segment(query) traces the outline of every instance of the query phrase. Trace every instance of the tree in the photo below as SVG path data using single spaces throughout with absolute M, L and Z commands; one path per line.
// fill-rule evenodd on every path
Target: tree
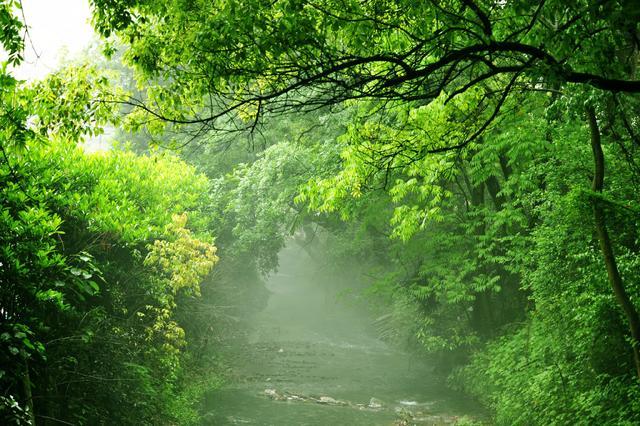
M 93 424 L 115 419 L 120 423 L 136 424 L 142 421 L 159 421 L 175 414 L 167 411 L 167 401 L 174 397 L 186 342 L 182 326 L 177 319 L 181 309 L 176 301 L 200 295 L 200 286 L 217 260 L 216 250 L 197 215 L 207 181 L 176 159 L 139 157 L 119 152 L 89 155 L 64 142 L 51 142 L 48 147 L 32 145 L 28 154 L 14 163 L 16 176 L 12 178 L 3 164 L 3 189 L 1 258 L 2 264 L 0 302 L 3 315 L 2 329 L 3 365 L 2 386 L 20 402 L 35 400 L 28 411 L 39 421 L 54 419 Z M 24 391 L 15 392 L 15 385 L 25 380 Z M 198 235 L 186 227 L 187 215 L 182 212 L 189 212 L 191 227 Z M 95 386 L 110 382 L 110 387 Z
M 126 56 L 144 78 L 172 82 L 148 91 L 147 98 L 125 101 L 137 107 L 144 120 L 157 120 L 183 126 L 196 126 L 203 131 L 254 128 L 265 113 L 279 113 L 297 110 L 306 111 L 351 101 L 374 100 L 374 107 L 393 118 L 396 105 L 415 110 L 438 101 L 444 106 L 460 96 L 467 104 L 451 117 L 452 137 L 437 138 L 429 143 L 412 138 L 391 151 L 383 152 L 379 144 L 374 149 L 374 167 L 392 167 L 393 158 L 407 156 L 418 165 L 430 154 L 473 148 L 474 142 L 487 143 L 486 135 L 514 94 L 534 91 L 561 94 L 574 100 L 567 104 L 583 113 L 580 103 L 590 96 L 608 96 L 616 99 L 613 115 L 622 117 L 628 136 L 625 143 L 634 142 L 637 124 L 626 119 L 625 108 L 632 103 L 629 96 L 640 92 L 640 82 L 636 78 L 640 8 L 633 0 L 500 2 L 466 0 L 415 2 L 370 1 L 305 1 L 193 3 L 188 6 L 173 2 L 137 1 L 104 2 L 96 0 L 94 24 L 105 35 L 115 32 L 130 46 Z M 437 213 L 437 206 L 427 210 L 400 208 L 396 220 L 414 227 L 424 214 Z M 443 194 L 433 193 L 409 178 L 408 182 L 437 204 Z M 633 304 L 621 302 L 635 331 L 638 314 Z M 496 202 L 499 191 L 495 178 L 485 186 Z M 396 185 L 397 197 L 413 189 Z M 429 131 L 431 122 L 416 124 Z M 640 344 L 633 336 L 632 348 Z
M 9 424 L 61 423 L 96 424 L 111 422 L 135 424 L 180 421 L 193 415 L 192 401 L 173 402 L 180 394 L 181 369 L 186 358 L 183 316 L 178 301 L 198 297 L 201 285 L 217 261 L 216 250 L 199 214 L 208 184 L 206 178 L 173 157 L 140 157 L 122 152 L 87 154 L 78 145 L 87 137 L 101 133 L 103 124 L 117 122 L 113 105 L 104 94 L 108 79 L 92 67 L 81 65 L 61 70 L 30 86 L 18 81 L 9 74 L 5 63 L 0 72 L 0 365 L 0 421 Z M 13 65 L 20 62 L 23 39 L 21 21 L 14 16 L 20 3 L 10 1 L 0 5 L 1 40 Z
M 415 2 L 411 1 L 298 1 L 191 2 L 188 6 L 178 2 L 133 0 L 108 1 L 94 0 L 95 26 L 104 34 L 118 33 L 129 46 L 127 58 L 146 78 L 157 78 L 173 82 L 164 89 L 150 89 L 148 103 L 141 99 L 128 101 L 145 111 L 149 118 L 213 129 L 224 128 L 229 113 L 252 116 L 245 125 L 252 126 L 264 113 L 312 109 L 352 99 L 398 100 L 408 102 L 429 102 L 444 92 L 452 97 L 471 88 L 494 82 L 493 90 L 485 96 L 494 99 L 491 105 L 479 105 L 493 110 L 478 130 L 484 129 L 499 112 L 506 98 L 512 91 L 550 89 L 567 84 L 589 86 L 611 92 L 640 93 L 640 81 L 633 79 L 638 35 L 636 26 L 640 11 L 634 1 L 518 1 L 502 3 L 468 0 Z M 450 148 L 463 146 L 482 132 L 475 133 Z

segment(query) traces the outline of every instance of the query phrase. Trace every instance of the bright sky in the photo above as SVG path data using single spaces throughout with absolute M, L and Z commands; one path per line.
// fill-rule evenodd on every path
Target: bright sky
M 25 21 L 29 28 L 30 39 L 26 40 L 24 61 L 12 74 L 19 79 L 33 81 L 44 77 L 48 73 L 57 69 L 62 59 L 66 58 L 71 59 L 83 51 L 91 42 L 94 38 L 95 34 L 90 24 L 90 9 L 89 0 L 22 0 Z M 109 128 L 104 135 L 91 138 L 84 143 L 85 150 L 90 152 L 109 149 Z
M 92 40 L 94 32 L 90 24 L 90 11 L 89 0 L 22 0 L 24 14 L 31 38 L 31 44 L 27 38 L 25 49 L 25 62 L 13 73 L 18 79 L 32 80 L 41 78 L 57 67 L 63 57 L 72 58 L 82 51 Z

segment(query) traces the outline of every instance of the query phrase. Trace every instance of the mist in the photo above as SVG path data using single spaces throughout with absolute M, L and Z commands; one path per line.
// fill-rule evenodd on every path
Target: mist
M 313 258 L 292 238 L 278 254 L 278 271 L 267 276 L 264 283 L 268 291 L 266 307 L 247 318 L 248 335 L 240 342 L 235 342 L 225 349 L 231 362 L 233 380 L 222 388 L 209 394 L 205 404 L 205 424 L 308 425 L 346 424 L 353 425 L 390 425 L 399 419 L 415 424 L 436 425 L 451 424 L 465 416 L 482 417 L 482 410 L 471 398 L 446 388 L 443 375 L 435 372 L 437 366 L 411 351 L 380 339 L 375 323 L 375 313 L 365 295 L 367 283 L 356 263 L 350 270 L 340 265 L 327 263 L 327 259 Z
M 0 244 L 0 425 L 361 425 L 513 425 L 640 424 L 640 150 L 639 9 L 634 1 L 600 2 L 454 0 L 450 1 L 315 1 L 26 0 L 0 2 Z

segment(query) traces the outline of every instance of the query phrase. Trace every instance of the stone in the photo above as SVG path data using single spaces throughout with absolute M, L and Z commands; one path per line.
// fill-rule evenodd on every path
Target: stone
M 372 397 L 369 402 L 367 406 L 368 408 L 373 409 L 379 409 L 383 408 L 383 404 L 382 401 L 381 401 L 376 398 Z
M 279 395 L 275 389 L 268 388 L 270 389 L 264 389 L 264 394 L 273 399 L 277 399 L 279 396 Z

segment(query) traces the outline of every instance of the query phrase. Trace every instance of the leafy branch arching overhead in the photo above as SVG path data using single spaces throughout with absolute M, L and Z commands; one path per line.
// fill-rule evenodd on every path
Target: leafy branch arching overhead
M 95 1 L 94 23 L 103 34 L 117 33 L 129 47 L 127 58 L 146 78 L 158 78 L 169 83 L 165 89 L 149 93 L 149 99 L 131 99 L 127 101 L 144 111 L 148 117 L 186 125 L 199 125 L 212 129 L 226 129 L 228 114 L 238 114 L 249 108 L 256 121 L 263 113 L 313 109 L 353 99 L 371 99 L 429 102 L 445 92 L 453 96 L 475 86 L 491 85 L 495 98 L 506 97 L 512 90 L 555 89 L 568 84 L 591 87 L 610 92 L 640 93 L 640 81 L 634 76 L 639 8 L 633 1 L 524 1 L 502 2 L 465 0 L 461 1 L 373 1 L 361 2 L 346 0 L 309 1 L 293 0 L 269 2 L 258 1 L 183 2 L 165 1 Z

